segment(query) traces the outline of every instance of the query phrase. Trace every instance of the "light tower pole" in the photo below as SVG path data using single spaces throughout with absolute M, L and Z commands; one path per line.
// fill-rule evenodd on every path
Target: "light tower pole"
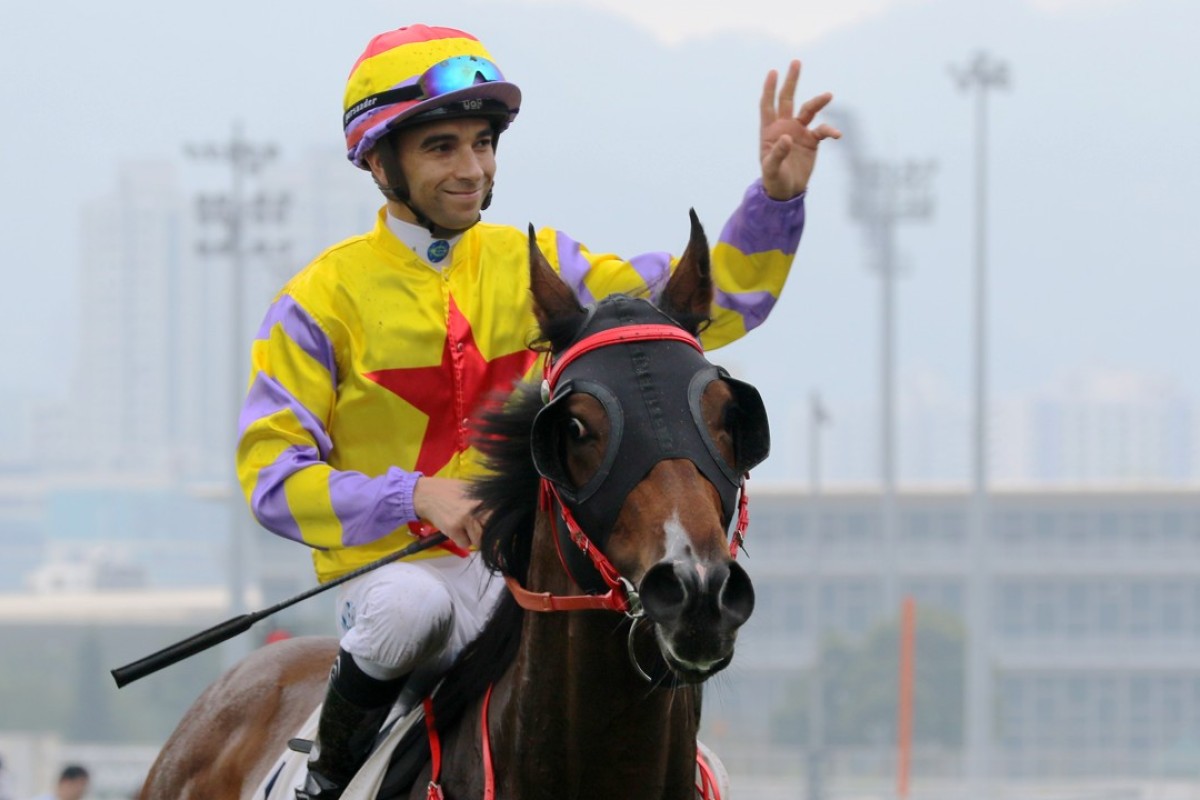
M 984 51 L 979 51 L 964 68 L 950 68 L 960 90 L 975 94 L 974 320 L 974 403 L 972 435 L 972 491 L 969 516 L 967 589 L 968 629 L 965 682 L 966 686 L 964 775 L 974 795 L 984 790 L 991 774 L 992 684 L 989 634 L 990 578 L 988 570 L 989 533 L 988 528 L 987 365 L 987 98 L 989 90 L 1007 88 L 1009 79 L 1007 64 L 993 59 Z
M 821 490 L 821 434 L 830 419 L 818 393 L 813 392 L 810 401 L 809 426 L 809 469 L 810 489 L 808 519 L 808 529 L 812 542 L 809 561 L 809 583 L 806 601 L 809 613 L 812 648 L 812 656 L 809 681 L 808 760 L 808 800 L 821 800 L 824 796 L 824 752 L 825 742 L 824 685 L 822 663 L 823 631 L 824 624 L 821 612 L 822 533 L 820 525 L 820 509 L 818 501 Z
M 205 260 L 227 260 L 228 267 L 229 307 L 228 325 L 229 343 L 229 416 L 226 424 L 228 463 L 232 463 L 245 382 L 247 378 L 250 341 L 243 333 L 245 310 L 245 274 L 247 265 L 253 257 L 286 251 L 287 245 L 276 236 L 271 239 L 254 233 L 257 226 L 281 225 L 286 219 L 290 198 L 286 193 L 257 191 L 253 196 L 248 196 L 248 183 L 278 156 L 278 148 L 273 144 L 256 144 L 245 140 L 240 123 L 235 123 L 231 137 L 227 142 L 185 146 L 185 153 L 191 159 L 221 162 L 230 167 L 230 183 L 226 190 L 195 195 L 196 220 L 213 229 L 212 236 L 196 241 L 196 252 Z M 246 521 L 248 513 L 236 474 L 230 468 L 229 497 L 228 585 L 232 614 L 239 615 L 247 612 L 247 590 L 255 586 L 253 549 Z M 243 637 L 234 637 L 227 646 L 227 661 L 236 662 L 248 651 L 249 641 Z
M 885 609 L 899 611 L 898 564 L 898 534 L 896 492 L 895 288 L 899 267 L 895 244 L 895 229 L 898 222 L 926 220 L 932 216 L 933 202 L 930 183 L 937 164 L 931 160 L 887 161 L 863 157 L 859 144 L 849 147 L 852 177 L 851 217 L 862 225 L 871 257 L 870 268 L 880 276 L 880 384 L 879 413 L 881 505 L 880 512 Z M 844 134 L 844 141 L 860 142 L 853 118 L 845 111 L 833 115 Z

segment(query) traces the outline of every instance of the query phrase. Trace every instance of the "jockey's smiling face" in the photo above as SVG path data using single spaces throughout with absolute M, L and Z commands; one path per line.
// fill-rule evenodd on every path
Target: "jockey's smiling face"
M 484 202 L 492 188 L 496 167 L 493 127 L 486 119 L 462 118 L 426 123 L 397 131 L 394 144 L 412 203 L 440 227 L 452 230 L 466 229 L 478 221 Z M 398 217 L 406 221 L 420 224 L 407 204 L 390 204 Z M 367 157 L 372 169 L 376 170 L 377 158 Z

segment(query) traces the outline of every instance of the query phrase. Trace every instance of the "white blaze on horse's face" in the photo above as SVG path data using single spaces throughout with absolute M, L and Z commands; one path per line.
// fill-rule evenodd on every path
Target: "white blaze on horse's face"
M 691 543 L 693 538 L 681 521 L 680 514 L 677 508 L 670 518 L 665 521 L 663 527 L 666 543 L 664 560 L 670 561 L 684 565 L 689 564 L 695 568 L 698 573 L 702 584 L 706 576 L 707 568 L 704 561 L 696 558 Z
M 692 545 L 692 536 L 681 520 L 680 512 L 677 508 L 663 524 L 665 551 L 663 562 L 673 564 L 677 571 L 687 572 L 690 568 L 698 575 L 698 586 L 704 586 L 711 565 L 696 557 Z M 672 638 L 661 626 L 655 626 L 655 637 L 665 656 L 678 668 L 695 675 L 707 675 L 721 668 L 727 660 L 725 655 L 699 660 L 693 660 L 680 653 L 673 643 Z M 680 602 L 687 605 L 690 581 L 681 581 L 678 588 L 683 593 Z
M 664 522 L 663 528 L 666 540 L 665 558 L 673 560 L 682 559 L 690 553 L 689 538 L 686 529 L 683 527 L 678 509 L 674 509 L 671 517 Z
M 738 628 L 748 619 L 753 607 L 753 591 L 745 571 L 730 558 L 717 490 L 702 478 L 691 461 L 675 459 L 660 462 L 632 493 L 620 520 L 613 543 L 623 544 L 638 531 L 652 533 L 656 546 L 650 546 L 643 533 L 642 558 L 652 559 L 649 565 L 640 560 L 641 569 L 624 573 L 635 582 L 661 654 L 677 677 L 690 681 L 701 681 L 730 663 Z

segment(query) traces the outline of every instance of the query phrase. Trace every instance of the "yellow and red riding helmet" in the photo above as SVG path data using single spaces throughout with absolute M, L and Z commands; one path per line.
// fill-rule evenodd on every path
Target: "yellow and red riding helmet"
M 467 116 L 489 118 L 500 133 L 517 116 L 522 94 L 516 85 L 506 81 L 484 46 L 471 34 L 451 28 L 414 25 L 383 33 L 373 38 L 350 72 L 345 93 L 343 122 L 349 160 L 361 168 L 368 169 L 364 157 L 381 138 L 405 124 Z

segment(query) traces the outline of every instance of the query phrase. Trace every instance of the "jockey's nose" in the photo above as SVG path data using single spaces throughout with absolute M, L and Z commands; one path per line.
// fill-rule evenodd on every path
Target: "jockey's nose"
M 463 147 L 455 160 L 454 174 L 456 178 L 464 181 L 477 182 L 485 178 L 488 172 L 485 166 L 483 156 L 470 147 Z

